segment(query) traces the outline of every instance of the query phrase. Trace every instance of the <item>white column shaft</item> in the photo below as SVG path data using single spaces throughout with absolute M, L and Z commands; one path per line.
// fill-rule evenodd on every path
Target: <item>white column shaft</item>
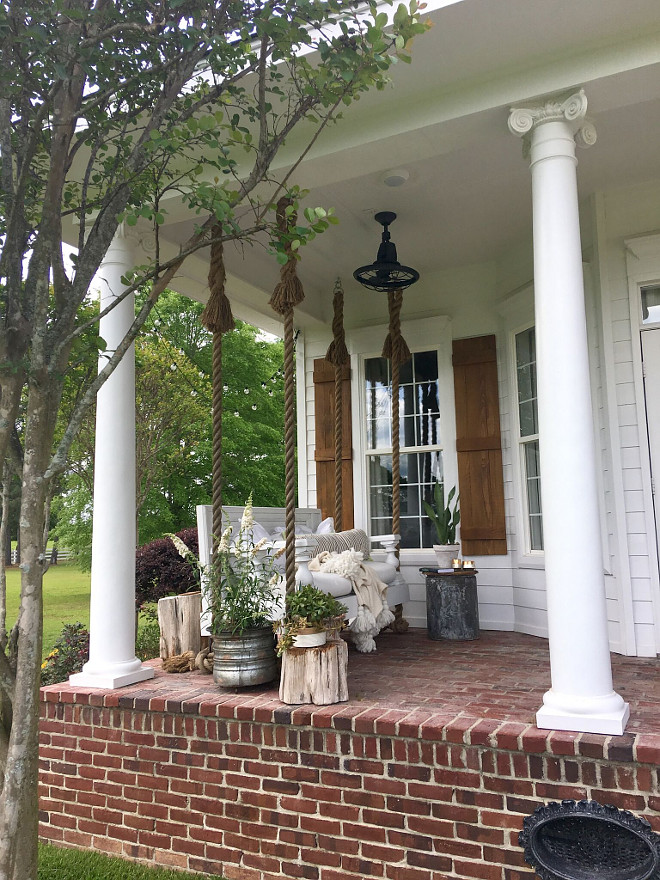
M 537 354 L 537 382 L 541 483 L 550 658 L 552 685 L 537 716 L 538 727 L 601 733 L 622 733 L 628 716 L 628 707 L 613 689 L 610 658 L 590 380 L 578 207 L 575 147 L 576 119 L 558 114 L 531 124 L 531 162 L 533 205 L 535 322 Z
M 71 677 L 71 684 L 115 688 L 153 677 L 153 669 L 143 666 L 135 655 L 135 406 L 135 353 L 132 345 L 115 370 L 97 394 L 90 619 L 90 657 L 81 674 Z M 133 265 L 131 249 L 125 238 L 119 236 L 113 243 L 98 274 L 101 311 L 111 304 L 125 288 L 120 279 Z M 134 319 L 134 295 L 129 295 L 101 320 L 99 331 L 108 349 L 99 357 L 99 370 L 121 342 Z
M 561 692 L 576 694 L 610 694 L 612 686 L 603 581 L 603 568 L 585 310 L 573 136 L 566 123 L 550 122 L 538 127 L 533 134 L 532 156 L 542 152 L 549 139 L 556 154 L 532 161 L 536 343 L 541 474 L 548 611 L 553 682 Z M 561 146 L 567 150 L 563 155 L 557 152 Z

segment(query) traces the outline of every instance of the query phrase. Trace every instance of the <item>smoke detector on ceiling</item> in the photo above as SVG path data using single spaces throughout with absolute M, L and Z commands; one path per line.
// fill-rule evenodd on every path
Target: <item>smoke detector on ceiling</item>
M 393 187 L 399 187 L 406 183 L 409 178 L 409 171 L 405 169 L 401 168 L 388 171 L 383 175 L 383 182 L 386 186 Z

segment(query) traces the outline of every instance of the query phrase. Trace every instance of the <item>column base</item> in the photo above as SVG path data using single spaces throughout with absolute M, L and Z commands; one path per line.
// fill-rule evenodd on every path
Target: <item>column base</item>
M 586 697 L 579 699 L 571 695 L 564 698 L 550 690 L 544 695 L 544 704 L 536 714 L 536 725 L 541 729 L 561 730 L 608 735 L 623 735 L 630 713 L 629 705 L 615 692 L 603 698 L 592 698 Z
M 147 666 L 141 666 L 130 672 L 106 671 L 90 672 L 84 671 L 71 675 L 69 679 L 69 684 L 78 687 L 105 689 L 116 689 L 154 678 L 154 668 Z

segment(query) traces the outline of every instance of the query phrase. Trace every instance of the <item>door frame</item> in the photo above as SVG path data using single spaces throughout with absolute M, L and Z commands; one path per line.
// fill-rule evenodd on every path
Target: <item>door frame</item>
M 646 400 L 642 362 L 642 333 L 649 329 L 656 329 L 659 325 L 643 325 L 641 319 L 641 287 L 653 284 L 660 284 L 660 233 L 625 239 L 629 301 L 632 357 L 640 459 L 645 528 L 647 536 L 651 596 L 654 610 L 656 652 L 660 653 L 660 563 L 658 543 L 658 527 L 652 490 L 651 455 L 647 426 Z

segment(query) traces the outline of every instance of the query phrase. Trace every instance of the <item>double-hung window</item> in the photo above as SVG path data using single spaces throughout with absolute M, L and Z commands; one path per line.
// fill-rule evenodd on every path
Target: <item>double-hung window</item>
M 524 503 L 527 539 L 526 544 L 528 551 L 544 551 L 540 484 L 538 418 L 537 401 L 536 362 L 535 333 L 533 326 L 515 335 L 516 373 L 519 434 L 518 439 L 524 489 Z
M 399 398 L 398 402 L 400 423 L 400 527 L 402 548 L 431 547 L 435 542 L 433 528 L 424 511 L 422 501 L 431 499 L 435 482 L 443 482 L 443 469 L 437 350 L 415 352 L 411 360 L 401 366 Z M 369 522 L 371 535 L 392 533 L 392 391 L 390 361 L 381 357 L 372 357 L 364 361 L 366 432 L 366 454 Z

